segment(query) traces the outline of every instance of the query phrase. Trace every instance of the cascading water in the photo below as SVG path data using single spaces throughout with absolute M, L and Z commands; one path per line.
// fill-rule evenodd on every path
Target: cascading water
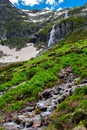
M 50 37 L 48 43 L 48 47 L 52 45 L 53 43 L 54 45 L 55 39 L 55 24 L 52 28 L 50 35 Z
M 64 18 L 68 18 L 68 11 L 66 11 L 65 14 Z

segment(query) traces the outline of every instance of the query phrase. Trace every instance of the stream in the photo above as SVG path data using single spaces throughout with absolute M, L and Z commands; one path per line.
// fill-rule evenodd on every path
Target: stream
M 38 102 L 34 103 L 31 104 L 23 109 L 19 112 L 17 113 L 6 121 L 5 118 L 2 124 L 0 124 L 6 128 L 6 130 L 44 130 L 46 127 L 50 122 L 50 117 L 54 110 L 58 105 L 60 103 L 65 100 L 66 97 L 70 96 L 74 92 L 77 87 L 87 86 L 87 81 L 85 81 L 77 85 L 75 85 L 76 81 L 78 81 L 79 78 L 73 75 L 69 70 L 69 69 L 65 69 L 67 70 L 63 70 L 62 73 L 64 76 L 64 82 L 62 84 L 54 86 L 53 88 L 50 88 L 43 91 L 42 93 L 38 94 L 38 100 L 39 98 Z M 69 71 L 69 74 L 68 72 Z

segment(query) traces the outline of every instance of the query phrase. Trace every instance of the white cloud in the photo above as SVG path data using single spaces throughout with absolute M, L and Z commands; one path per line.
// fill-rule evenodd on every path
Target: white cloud
M 46 3 L 46 4 L 50 4 L 51 5 L 55 4 L 55 0 L 47 0 Z
M 26 5 L 34 6 L 34 5 L 38 4 L 44 0 L 22 0 L 23 4 Z M 18 0 L 10 0 L 12 4 L 17 3 L 18 3 Z
M 26 5 L 34 6 L 34 5 L 38 4 L 44 0 L 23 0 L 23 3 Z
M 17 3 L 18 3 L 18 0 L 10 0 L 10 1 L 12 4 Z
M 59 0 L 59 4 L 64 2 L 64 0 Z
M 59 11 L 63 9 L 61 7 L 56 10 Z
M 21 2 L 25 5 L 33 6 L 36 5 L 40 4 L 42 1 L 44 3 L 45 0 L 21 0 Z M 45 3 L 52 6 L 52 7 L 51 7 L 53 11 L 53 7 L 54 5 L 54 7 L 63 2 L 65 1 L 63 0 L 58 0 L 58 2 L 55 1 L 57 0 L 46 0 L 46 2 Z M 15 3 L 18 4 L 19 0 L 10 0 L 13 5 Z
M 51 9 L 47 7 L 44 9 L 49 10 Z

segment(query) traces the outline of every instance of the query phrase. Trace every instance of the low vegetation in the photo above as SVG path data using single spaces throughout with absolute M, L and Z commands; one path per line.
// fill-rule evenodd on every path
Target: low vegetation
M 74 128 L 74 127 L 81 126 L 79 125 L 86 127 L 87 129 L 87 86 L 83 86 L 82 88 L 77 88 L 74 94 L 70 97 L 69 97 L 59 105 L 58 106 L 54 113 L 53 114 L 51 118 L 51 122 L 47 129 L 45 130 L 70 130 Z
M 29 61 L 16 64 L 12 64 L 7 66 L 0 69 L 0 90 L 1 92 L 5 92 L 0 98 L 0 109 L 2 109 L 4 111 L 11 111 L 18 110 L 22 108 L 24 104 L 26 104 L 30 101 L 38 100 L 37 99 L 38 93 L 49 87 L 51 87 L 54 85 L 59 83 L 58 72 L 63 68 L 69 66 L 71 66 L 74 73 L 82 79 L 85 79 L 83 78 L 87 77 L 87 57 L 86 59 L 87 53 L 87 39 L 83 40 L 81 40 L 72 44 L 73 43 L 59 43 L 57 44 L 53 47 L 48 50 L 48 52 L 42 52 L 44 53 L 40 56 L 34 59 L 29 60 Z

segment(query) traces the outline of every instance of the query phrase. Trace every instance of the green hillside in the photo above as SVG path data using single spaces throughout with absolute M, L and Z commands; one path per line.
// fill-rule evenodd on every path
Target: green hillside
M 62 42 L 58 43 L 50 49 L 42 54 L 42 55 L 34 59 L 33 58 L 27 62 L 17 63 L 5 66 L 0 69 L 0 91 L 5 93 L 0 97 L 0 110 L 2 111 L 2 115 L 3 117 L 5 113 L 10 112 L 18 111 L 27 106 L 29 102 L 36 101 L 34 102 L 38 101 L 38 93 L 41 92 L 47 88 L 54 87 L 52 86 L 57 85 L 63 82 L 63 79 L 60 78 L 59 73 L 63 68 L 70 67 L 72 68 L 72 73 L 78 77 L 79 77 L 79 79 L 76 84 L 78 84 L 87 79 L 87 39 L 85 39 L 74 43 L 70 43 Z M 72 127 L 72 128 L 82 122 L 83 125 L 87 126 L 87 124 L 85 116 L 83 120 L 82 115 L 81 116 L 81 118 L 79 116 L 79 109 L 82 109 L 81 113 L 82 114 L 86 115 L 86 107 L 87 109 L 86 101 L 87 87 L 83 86 L 81 89 L 77 89 L 75 94 L 60 104 L 57 110 L 56 111 L 57 115 L 54 111 L 53 121 L 52 119 L 53 124 L 51 128 L 48 129 L 53 129 L 53 126 L 57 129 L 62 130 L 66 128 L 66 130 L 68 130 L 68 124 L 66 125 L 67 120 L 72 121 L 70 122 Z M 73 126 L 74 115 L 75 117 L 77 113 L 77 115 L 75 123 Z M 70 105 L 75 103 L 76 102 L 77 102 L 73 109 Z M 74 113 L 72 117 L 71 114 Z M 15 87 L 12 86 L 17 86 Z M 79 103 L 80 100 L 80 105 Z
M 7 64 L 0 63 L 0 130 L 87 130 L 87 11 L 85 6 L 81 7 L 77 7 L 73 9 L 67 9 L 69 17 L 65 18 L 65 12 L 61 11 L 61 15 L 58 15 L 59 12 L 55 12 L 45 13 L 45 15 L 38 15 L 34 17 L 32 15 L 29 17 L 28 13 L 34 13 L 41 12 L 37 10 L 26 12 L 21 11 L 12 6 L 7 0 L 6 1 L 0 0 L 0 9 L 2 16 L 0 19 L 0 44 L 10 46 L 11 48 L 15 47 L 19 49 L 25 46 L 29 42 L 33 42 L 37 48 L 44 48 L 36 57 L 24 62 L 10 63 L 5 63 Z M 52 46 L 48 47 L 48 43 L 53 25 L 55 26 L 55 42 Z M 29 20 L 33 19 L 33 20 L 47 19 L 49 15 L 51 16 L 48 20 L 41 22 L 32 22 Z M 1 50 L 1 56 L 3 56 L 3 52 Z

